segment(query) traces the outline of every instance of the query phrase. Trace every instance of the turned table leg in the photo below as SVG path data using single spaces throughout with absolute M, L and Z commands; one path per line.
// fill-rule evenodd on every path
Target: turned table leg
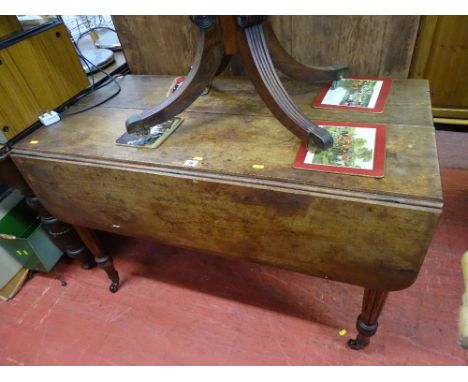
M 109 290 L 113 293 L 117 292 L 119 288 L 120 281 L 118 273 L 114 267 L 112 257 L 108 255 L 104 254 L 101 244 L 98 238 L 94 232 L 86 227 L 75 225 L 74 227 L 81 239 L 89 249 L 93 255 L 98 266 L 105 271 L 111 281 L 111 286 L 110 284 Z
M 78 236 L 71 225 L 60 221 L 49 213 L 38 198 L 29 187 L 23 176 L 16 167 L 9 155 L 0 157 L 0 181 L 11 187 L 18 189 L 25 196 L 27 204 L 39 214 L 41 220 L 42 226 L 49 237 L 54 244 L 69 257 L 80 261 L 82 269 L 90 269 L 96 265 L 90 253 Z
M 356 326 L 358 334 L 356 339 L 351 339 L 347 342 L 349 347 L 356 350 L 362 349 L 370 344 L 370 337 L 376 333 L 378 325 L 377 320 L 382 310 L 388 294 L 388 291 L 378 291 L 365 288 L 361 313 L 358 317 Z
M 72 226 L 59 220 L 53 216 L 47 211 L 38 198 L 30 189 L 22 193 L 25 194 L 27 204 L 39 214 L 42 225 L 52 242 L 70 258 L 78 260 L 80 262 L 83 269 L 92 269 L 96 264 L 91 254 L 77 234 Z

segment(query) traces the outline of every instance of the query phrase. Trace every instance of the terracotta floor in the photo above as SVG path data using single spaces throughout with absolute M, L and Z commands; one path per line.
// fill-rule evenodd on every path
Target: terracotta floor
M 196 365 L 204 364 L 215 365 L 468 365 L 468 352 L 457 345 L 457 311 L 464 291 L 459 259 L 468 246 L 468 171 L 448 151 L 441 156 L 445 208 L 437 231 L 417 282 L 409 289 L 391 294 L 381 317 L 379 331 L 368 348 L 359 352 L 349 350 L 344 343 L 354 334 L 354 323 L 360 307 L 362 293 L 360 288 L 241 261 L 234 261 L 121 237 L 106 235 L 102 236 L 115 255 L 115 263 L 123 281 L 120 291 L 114 295 L 107 292 L 108 282 L 100 269 L 84 271 L 75 263 L 61 263 L 58 268 L 69 284 L 64 288 L 51 276 L 37 275 L 27 283 L 14 299 L 0 304 L 0 365 Z M 468 134 L 439 133 L 440 147 L 451 148 L 450 141 L 456 142 L 464 157 Z M 348 329 L 348 334 L 340 337 L 339 329 Z

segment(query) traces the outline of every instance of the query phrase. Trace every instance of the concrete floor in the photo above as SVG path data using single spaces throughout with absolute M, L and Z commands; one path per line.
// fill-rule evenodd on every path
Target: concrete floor
M 361 288 L 242 261 L 226 259 L 138 240 L 104 234 L 103 238 L 107 246 L 115 255 L 115 264 L 122 278 L 122 286 L 117 294 L 109 294 L 108 282 L 101 269 L 81 270 L 78 264 L 61 262 L 58 267 L 68 284 L 65 288 L 51 275 L 37 275 L 27 283 L 14 299 L 0 304 L 0 365 L 468 365 L 468 352 L 457 345 L 457 312 L 463 291 L 460 263 L 461 254 L 468 249 L 468 167 L 463 164 L 467 159 L 468 134 L 443 131 L 437 134 L 445 201 L 444 212 L 418 279 L 409 289 L 391 294 L 379 321 L 379 330 L 368 348 L 358 352 L 347 349 L 346 340 L 355 334 L 354 324 L 361 305 L 362 292 Z M 348 334 L 340 335 L 340 329 L 346 329 Z

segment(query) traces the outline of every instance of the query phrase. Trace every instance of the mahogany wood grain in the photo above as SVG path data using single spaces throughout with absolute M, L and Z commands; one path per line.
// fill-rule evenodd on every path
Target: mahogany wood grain
M 379 117 L 384 121 L 405 112 L 397 107 L 407 102 L 416 110 L 420 104 L 421 112 L 414 125 L 388 124 L 387 129 L 387 156 L 385 177 L 380 179 L 295 170 L 291 166 L 299 144 L 273 117 L 245 113 L 243 106 L 253 93 L 239 91 L 233 96 L 230 89 L 243 88 L 243 82 L 227 81 L 227 88 L 200 98 L 206 106 L 196 106 L 182 114 L 185 121 L 159 150 L 141 150 L 116 146 L 114 142 L 123 132 L 118 123 L 136 111 L 132 106 L 144 106 L 152 92 L 164 92 L 169 81 L 152 76 L 140 81 L 129 75 L 122 83 L 123 90 L 113 103 L 69 118 L 55 125 L 34 132 L 32 136 L 38 143 L 21 142 L 13 149 L 14 160 L 51 211 L 67 222 L 125 234 L 152 238 L 177 245 L 195 247 L 211 252 L 247 258 L 373 288 L 400 289 L 411 284 L 416 276 L 442 205 L 433 125 L 425 125 L 425 111 L 431 107 L 417 96 L 427 97 L 427 83 L 422 81 L 395 82 L 392 92 L 402 94 L 390 116 L 387 109 Z M 195 156 L 204 157 L 196 168 L 185 168 L 184 161 Z M 64 208 L 72 199 L 74 204 L 74 215 L 68 214 Z M 356 215 L 365 223 L 362 227 L 350 222 Z M 262 171 L 251 168 L 255 164 L 264 164 Z M 82 128 L 94 123 L 95 129 Z M 360 112 L 362 120 L 368 117 Z
M 442 196 L 427 80 L 394 81 L 384 113 L 371 114 L 355 112 L 318 110 L 310 106 L 318 86 L 288 83 L 294 101 L 303 106 L 307 116 L 324 120 L 386 123 L 387 134 L 385 176 L 379 179 L 292 169 L 292 163 L 300 143 L 265 108 L 252 85 L 244 81 L 219 78 L 208 95 L 200 98 L 182 114 L 184 122 L 157 151 L 118 146 L 114 142 L 124 132 L 122 121 L 163 97 L 171 81 L 169 77 L 127 76 L 121 80 L 122 92 L 108 103 L 87 112 L 66 118 L 57 124 L 36 130 L 30 137 L 38 142 L 32 146 L 27 139 L 16 144 L 11 154 L 16 165 L 47 208 L 59 218 L 74 225 L 153 240 L 176 246 L 193 248 L 216 255 L 246 259 L 320 277 L 366 287 L 362 310 L 358 323 L 357 347 L 364 347 L 375 332 L 377 319 L 388 292 L 407 288 L 416 280 L 442 209 Z M 185 160 L 202 156 L 196 167 L 184 167 Z M 117 279 L 117 275 L 109 268 L 109 277 Z
M 39 158 L 17 153 L 15 161 L 48 209 L 59 218 L 69 223 L 131 236 L 149 239 L 172 245 L 197 249 L 210 253 L 253 260 L 317 276 L 376 289 L 397 290 L 405 288 L 414 282 L 422 262 L 440 211 L 435 208 L 409 206 L 292 189 L 285 183 L 276 186 L 256 184 L 251 181 L 221 176 L 209 177 L 205 174 L 170 172 L 160 168 L 106 162 L 90 163 L 58 159 Z M 66 206 L 73 200 L 73 214 Z M 360 225 L 354 220 L 359 215 Z
M 20 142 L 14 147 L 18 150 L 61 158 L 73 158 L 78 161 L 96 161 L 107 160 L 139 165 L 144 164 L 176 170 L 190 171 L 182 166 L 184 161 L 200 155 L 205 158 L 193 171 L 214 174 L 222 173 L 231 176 L 238 176 L 269 184 L 285 181 L 292 187 L 310 190 L 324 190 L 328 193 L 366 197 L 370 196 L 374 199 L 440 207 L 442 199 L 438 161 L 434 154 L 436 149 L 434 130 L 431 119 L 429 91 L 427 80 L 408 80 L 394 81 L 383 113 L 348 112 L 341 110 L 315 109 L 310 106 L 320 86 L 286 83 L 286 87 L 293 99 L 309 118 L 327 121 L 344 121 L 387 124 L 387 151 L 384 178 L 380 179 L 300 170 L 293 170 L 291 166 L 299 145 L 299 139 L 290 134 L 270 113 L 249 81 L 225 78 L 216 78 L 208 95 L 199 98 L 181 115 L 184 119 L 183 123 L 160 150 L 142 150 L 118 147 L 114 142 L 125 130 L 122 124 L 130 115 L 138 113 L 163 99 L 174 77 L 126 75 L 120 82 L 122 90 L 118 96 L 98 108 L 65 119 L 59 123 L 34 132 L 29 139 Z M 96 101 L 91 96 L 75 107 L 81 107 Z M 252 164 L 264 164 L 264 169 L 259 171 L 252 168 Z M 28 142 L 33 139 L 39 142 L 33 145 Z M 96 126 L 92 130 L 82 126 Z
M 219 20 L 222 32 L 223 41 L 224 45 L 224 50 L 226 55 L 233 55 L 238 53 L 236 34 L 236 25 L 233 17 L 224 15 L 225 16 L 219 16 Z
M 323 85 L 315 84 L 300 83 L 284 79 L 282 83 L 296 105 L 305 115 L 312 119 L 355 122 L 382 123 L 416 126 L 432 126 L 432 116 L 431 109 L 427 107 L 430 97 L 428 82 L 423 80 L 393 80 L 390 93 L 382 113 L 370 113 L 355 111 L 351 113 L 337 109 L 320 109 L 311 107 L 312 102 Z M 254 86 L 250 81 L 243 78 L 218 77 L 213 81 L 210 93 L 206 96 L 200 97 L 185 110 L 211 114 L 215 113 L 254 116 L 271 116 L 271 113 L 258 95 Z M 120 79 L 123 86 L 122 92 L 116 97 L 102 105 L 103 108 L 128 108 L 144 110 L 162 101 L 166 98 L 167 91 L 175 76 L 140 76 L 130 75 Z M 93 94 L 81 101 L 80 105 L 93 105 L 99 98 L 113 94 L 113 88 L 107 87 L 100 90 L 98 94 Z

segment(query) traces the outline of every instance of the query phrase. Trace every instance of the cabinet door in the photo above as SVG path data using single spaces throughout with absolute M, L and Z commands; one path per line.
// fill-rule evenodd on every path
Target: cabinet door
M 41 113 L 41 108 L 30 88 L 29 85 L 16 65 L 13 58 L 7 48 L 0 51 L 0 127 L 2 134 L 0 137 L 0 143 L 6 143 L 4 141 L 11 139 L 27 127 L 33 124 Z
M 78 57 L 65 29 L 64 25 L 60 24 L 43 32 L 12 45 L 7 48 L 19 70 L 33 93 L 43 112 L 57 108 L 89 85 L 87 78 L 83 70 Z
M 468 119 L 468 16 L 424 16 L 422 22 L 412 66 L 411 78 L 424 78 L 429 80 L 430 84 L 434 116 L 441 117 L 461 118 Z
M 10 140 L 37 121 L 39 115 L 47 111 L 55 109 L 69 100 L 89 85 L 88 80 L 63 24 L 59 24 L 37 34 L 12 44 L 0 50 L 0 144 Z

